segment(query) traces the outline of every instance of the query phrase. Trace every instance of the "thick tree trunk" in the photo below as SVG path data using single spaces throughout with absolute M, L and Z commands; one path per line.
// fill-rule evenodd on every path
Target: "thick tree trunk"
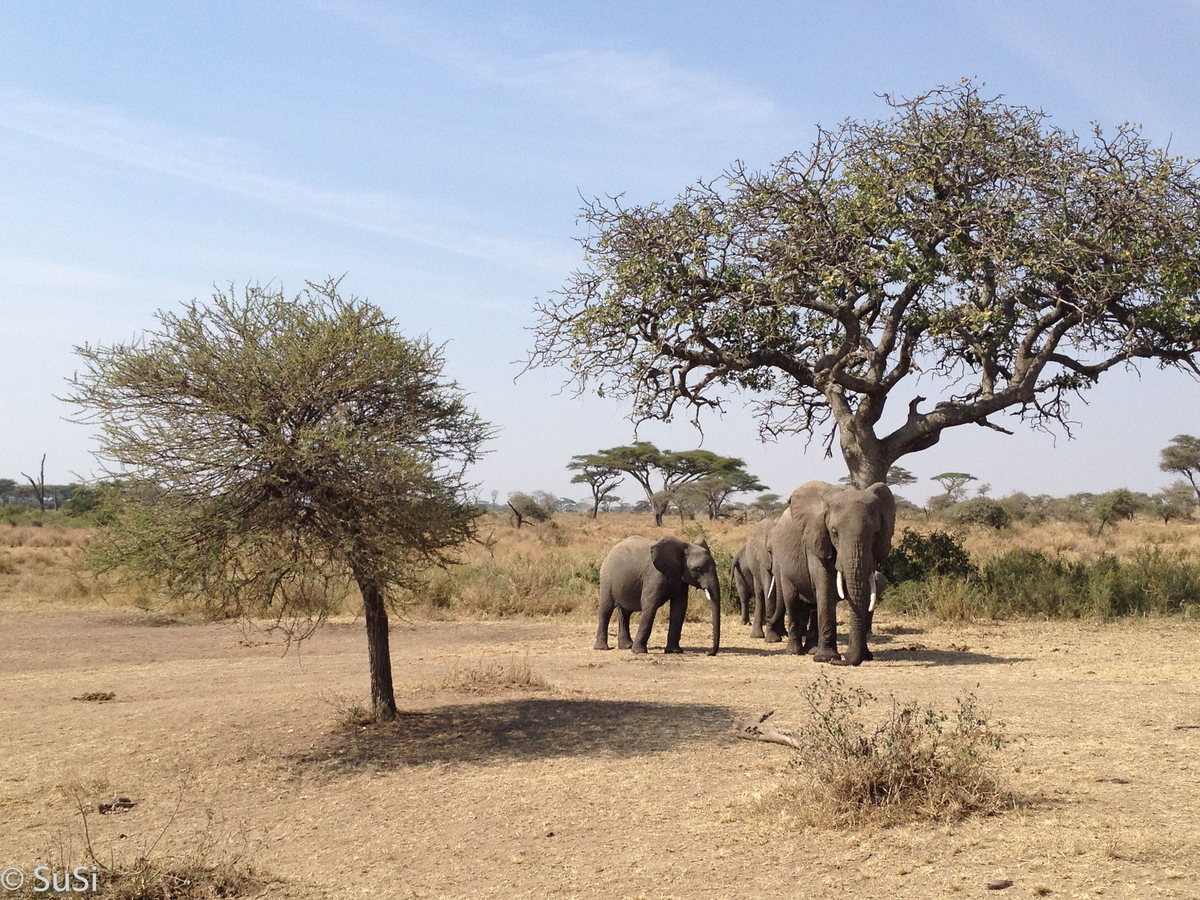
M 368 643 L 372 706 L 376 721 L 383 721 L 395 718 L 397 710 L 394 694 L 390 654 L 388 620 L 382 592 L 376 582 L 366 577 L 356 576 L 363 599 Z

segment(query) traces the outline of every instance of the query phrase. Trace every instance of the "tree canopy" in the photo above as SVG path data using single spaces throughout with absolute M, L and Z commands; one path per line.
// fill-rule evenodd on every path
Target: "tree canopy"
M 329 279 L 288 300 L 280 289 L 251 285 L 240 300 L 232 287 L 205 304 L 192 300 L 179 312 L 157 312 L 158 326 L 130 344 L 76 347 L 86 370 L 73 376 L 70 400 L 82 408 L 79 420 L 100 425 L 100 457 L 121 480 L 117 519 L 99 536 L 93 560 L 99 568 L 153 581 L 214 617 L 272 616 L 277 624 L 320 622 L 332 587 L 353 578 L 364 598 L 374 711 L 383 718 L 395 715 L 385 604 L 395 588 L 417 586 L 426 567 L 450 561 L 454 549 L 473 536 L 478 507 L 466 500 L 465 468 L 476 459 L 491 430 L 467 406 L 459 386 L 443 377 L 443 351 L 424 337 L 409 338 L 377 307 L 364 300 L 339 297 L 337 282 Z
M 612 499 L 615 488 L 623 481 L 625 471 L 613 466 L 601 454 L 584 454 L 573 456 L 567 466 L 568 470 L 576 472 L 570 483 L 587 483 L 592 493 L 591 517 L 595 519 L 601 506 Z
M 723 178 L 691 187 L 671 203 L 627 204 L 619 198 L 594 200 L 582 210 L 584 264 L 555 295 L 541 304 L 530 366 L 565 365 L 577 387 L 630 400 L 634 419 L 671 419 L 677 409 L 721 409 L 731 388 L 753 396 L 763 435 L 822 432 L 838 442 L 852 479 L 860 488 L 880 480 L 898 459 L 936 444 L 945 428 L 971 424 L 1009 431 L 992 419 L 1005 411 L 1038 427 L 1070 427 L 1069 401 L 1114 367 L 1144 359 L 1194 372 L 1200 347 L 1200 184 L 1192 162 L 1164 152 L 1128 123 L 1084 139 L 1050 124 L 1048 114 L 988 97 L 966 80 L 907 100 L 886 98 L 892 117 L 818 129 L 814 144 L 759 173 L 735 163 Z M 900 394 L 908 411 L 889 433 L 878 433 L 886 404 Z M 917 388 L 939 392 L 930 407 Z
M 1168 445 L 1160 451 L 1160 470 L 1174 472 L 1184 476 L 1191 485 L 1196 494 L 1197 499 L 1200 500 L 1200 485 L 1197 480 L 1200 476 L 1200 438 L 1191 435 L 1181 434 L 1172 438 Z
M 656 525 L 661 525 L 663 517 L 680 487 L 711 478 L 703 495 L 693 492 L 698 503 L 703 502 L 712 511 L 714 502 L 717 511 L 730 494 L 743 490 L 763 490 L 754 477 L 745 472 L 743 459 L 724 457 L 707 450 L 676 451 L 660 450 L 651 442 L 640 441 L 633 444 L 609 448 L 587 456 L 590 465 L 628 474 L 642 487 L 655 518 Z

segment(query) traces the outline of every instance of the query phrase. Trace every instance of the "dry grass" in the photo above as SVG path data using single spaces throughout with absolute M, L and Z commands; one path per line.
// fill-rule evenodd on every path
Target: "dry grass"
M 431 573 L 426 585 L 395 597 L 403 617 L 415 620 L 485 620 L 518 616 L 591 618 L 595 610 L 600 564 L 611 546 L 632 533 L 654 538 L 670 532 L 694 539 L 704 534 L 712 548 L 722 577 L 726 612 L 732 613 L 735 596 L 728 583 L 728 561 L 748 536 L 753 522 L 695 520 L 683 524 L 669 517 L 663 530 L 655 527 L 649 514 L 605 514 L 594 520 L 581 513 L 559 513 L 552 521 L 516 529 L 505 515 L 493 512 L 481 520 L 480 542 L 463 548 L 458 564 Z M 0 608 L 30 608 L 48 604 L 71 607 L 125 606 L 177 613 L 185 612 L 159 596 L 123 591 L 97 579 L 80 566 L 83 550 L 92 539 L 93 529 L 0 525 Z M 1200 522 L 1174 522 L 1169 525 L 1141 517 L 1096 537 L 1085 524 L 1051 521 L 1034 526 L 1022 523 L 999 532 L 975 526 L 960 533 L 976 564 L 982 566 L 1014 550 L 1025 549 L 1070 562 L 1087 562 L 1104 555 L 1131 562 L 1155 551 L 1170 559 L 1200 558 Z M 926 612 L 940 619 L 969 622 L 981 613 L 963 586 L 949 585 L 931 595 Z M 351 584 L 330 600 L 331 613 L 358 616 L 362 602 Z M 899 523 L 918 531 L 929 531 L 942 526 L 919 519 Z M 699 621 L 707 614 L 702 604 L 691 604 L 688 621 Z
M 520 660 L 514 654 L 506 660 L 480 658 L 472 662 L 458 664 L 452 667 L 440 678 L 431 685 L 434 690 L 445 690 L 475 694 L 488 694 L 512 691 L 548 691 L 553 687 L 545 678 L 531 669 L 527 652 Z
M 221 841 L 210 810 L 203 830 L 191 837 L 189 846 L 181 853 L 157 853 L 163 835 L 170 830 L 183 803 L 186 781 L 180 787 L 174 812 L 156 837 L 141 847 L 96 845 L 92 815 L 107 808 L 98 798 L 111 797 L 111 785 L 105 777 L 86 779 L 72 777 L 58 788 L 75 809 L 78 817 L 72 827 L 59 832 L 51 848 L 45 854 L 35 876 L 35 867 L 28 867 L 24 884 L 8 896 L 30 900 L 37 898 L 69 898 L 83 894 L 118 900 L 204 900 L 259 896 L 270 886 L 283 884 L 281 879 L 256 871 L 247 860 L 245 850 L 220 852 L 217 848 Z
M 1200 557 L 1200 520 L 1177 521 L 1165 526 L 1160 520 L 1139 516 L 1132 521 L 1121 522 L 1116 529 L 1106 528 L 1100 536 L 1095 535 L 1095 527 L 1084 523 L 1049 521 L 1034 525 L 1019 523 L 1000 531 L 978 526 L 962 532 L 966 548 L 978 563 L 1018 548 L 1074 560 L 1087 559 L 1100 554 L 1111 555 L 1123 560 L 1131 557 L 1148 546 L 1157 546 L 1169 550 L 1178 550 L 1192 557 Z M 945 530 L 945 525 L 916 520 L 902 523 L 918 531 Z
M 864 721 L 863 710 L 875 706 L 875 698 L 860 687 L 849 687 L 840 679 L 832 682 L 823 674 L 803 692 L 811 717 L 794 736 L 800 748 L 790 773 L 773 793 L 756 795 L 756 806 L 779 821 L 814 827 L 855 827 L 927 821 L 951 823 L 972 815 L 992 815 L 1013 807 L 1012 795 L 1004 787 L 992 754 L 1001 747 L 1001 727 L 980 710 L 974 694 L 957 698 L 952 714 L 915 701 L 901 703 L 892 698 L 890 708 L 875 726 Z

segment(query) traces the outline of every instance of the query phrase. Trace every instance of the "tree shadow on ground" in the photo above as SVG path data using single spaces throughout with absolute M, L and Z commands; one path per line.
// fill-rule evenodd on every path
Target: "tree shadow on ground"
M 327 742 L 300 756 L 298 763 L 337 771 L 457 762 L 522 761 L 561 757 L 629 758 L 677 749 L 684 744 L 717 742 L 728 736 L 734 709 L 720 705 L 624 701 L 523 698 L 440 707 L 401 714 L 395 722 L 376 724 L 348 722 L 330 734 Z

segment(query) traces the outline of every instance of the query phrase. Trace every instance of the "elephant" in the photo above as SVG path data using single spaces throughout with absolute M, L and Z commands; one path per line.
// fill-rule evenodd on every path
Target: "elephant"
M 754 594 L 753 575 L 746 556 L 746 544 L 737 551 L 731 562 L 730 577 L 731 585 L 738 597 L 738 603 L 742 625 L 750 624 L 749 609 L 749 600 Z
M 665 536 L 653 543 L 645 537 L 631 536 L 618 543 L 609 551 L 600 568 L 599 623 L 594 649 L 608 650 L 608 628 L 614 609 L 618 615 L 618 648 L 632 649 L 634 653 L 645 653 L 655 614 L 662 605 L 670 603 L 668 632 L 664 653 L 681 653 L 680 638 L 688 601 L 689 586 L 705 590 L 712 607 L 712 646 L 707 655 L 717 655 L 720 643 L 720 586 L 716 564 L 706 542 L 702 539 L 695 544 L 672 536 Z M 629 616 L 639 609 L 641 616 L 636 637 L 630 639 Z
M 889 488 L 882 481 L 862 490 L 814 481 L 799 486 L 790 497 L 788 507 L 768 535 L 768 550 L 776 600 L 766 632 L 768 639 L 783 632 L 784 611 L 788 613 L 788 649 L 799 654 L 815 646 L 815 660 L 853 666 L 872 658 L 866 640 L 883 580 L 877 571 L 878 563 L 890 552 L 895 523 L 895 500 Z M 844 659 L 836 649 L 836 607 L 839 597 L 847 602 L 849 622 L 849 646 Z
M 763 627 L 764 618 L 768 618 L 772 596 L 769 591 L 770 579 L 770 565 L 766 547 L 767 537 L 776 520 L 766 518 L 755 525 L 745 543 L 734 558 L 731 569 L 731 580 L 739 596 L 742 624 L 749 624 L 748 609 L 749 600 L 752 595 L 755 601 L 754 620 L 750 636 L 760 638 L 764 636 Z

